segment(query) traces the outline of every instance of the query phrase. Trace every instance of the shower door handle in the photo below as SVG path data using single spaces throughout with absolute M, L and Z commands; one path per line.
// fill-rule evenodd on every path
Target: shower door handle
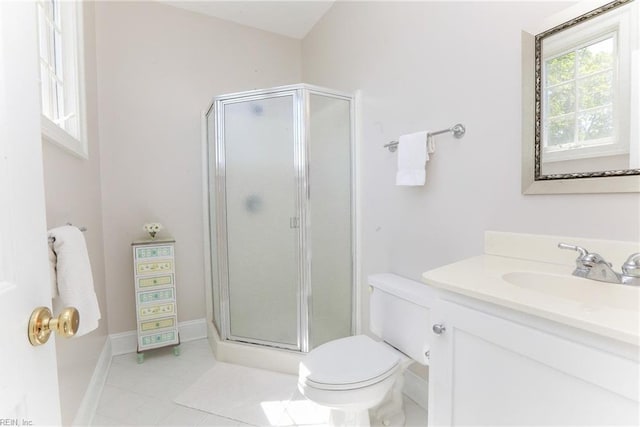
M 290 217 L 290 228 L 292 229 L 299 228 L 299 218 L 297 217 Z

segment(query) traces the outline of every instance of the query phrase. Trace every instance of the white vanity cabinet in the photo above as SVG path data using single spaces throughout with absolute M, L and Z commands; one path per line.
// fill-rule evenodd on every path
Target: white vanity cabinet
M 174 345 L 174 355 L 179 355 L 179 348 L 180 340 L 178 330 L 175 273 L 175 240 L 152 240 L 150 241 L 139 241 L 132 243 L 133 255 L 138 344 L 137 348 L 138 362 L 142 363 L 144 359 L 144 351 L 151 349 Z
M 544 319 L 470 298 L 443 292 L 432 310 L 429 386 L 429 426 L 483 425 L 488 426 L 513 425 L 640 425 L 638 347 L 579 330 Z

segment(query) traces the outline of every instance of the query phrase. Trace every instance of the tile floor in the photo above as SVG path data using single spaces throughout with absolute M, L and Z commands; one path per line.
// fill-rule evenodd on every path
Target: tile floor
M 92 426 L 100 426 L 155 425 L 236 427 L 249 425 L 227 418 L 185 407 L 174 403 L 174 399 L 193 384 L 201 376 L 213 367 L 216 363 L 207 340 L 198 340 L 181 344 L 181 354 L 178 358 L 173 355 L 171 348 L 160 349 L 145 353 L 145 363 L 138 365 L 135 354 L 128 354 L 114 357 Z M 426 412 L 407 397 L 404 404 L 407 417 L 407 426 L 416 427 L 426 426 Z

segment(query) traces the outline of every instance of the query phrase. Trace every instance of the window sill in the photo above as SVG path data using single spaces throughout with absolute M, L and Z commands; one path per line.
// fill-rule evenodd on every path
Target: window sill
M 78 140 L 62 129 L 46 117 L 43 114 L 41 123 L 42 125 L 42 135 L 43 139 L 61 148 L 71 154 L 79 158 L 88 159 L 88 149 L 85 138 L 82 140 Z

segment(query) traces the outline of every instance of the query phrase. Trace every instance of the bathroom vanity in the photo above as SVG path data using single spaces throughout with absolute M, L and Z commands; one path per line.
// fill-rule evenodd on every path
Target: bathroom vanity
M 618 242 L 487 232 L 484 254 L 424 273 L 423 280 L 437 291 L 438 297 L 431 312 L 430 326 L 429 425 L 640 425 L 639 356 L 640 288 L 594 281 L 572 276 L 576 255 L 556 249 L 559 241 L 568 241 L 600 253 L 618 268 L 629 253 L 640 251 L 637 242 Z

